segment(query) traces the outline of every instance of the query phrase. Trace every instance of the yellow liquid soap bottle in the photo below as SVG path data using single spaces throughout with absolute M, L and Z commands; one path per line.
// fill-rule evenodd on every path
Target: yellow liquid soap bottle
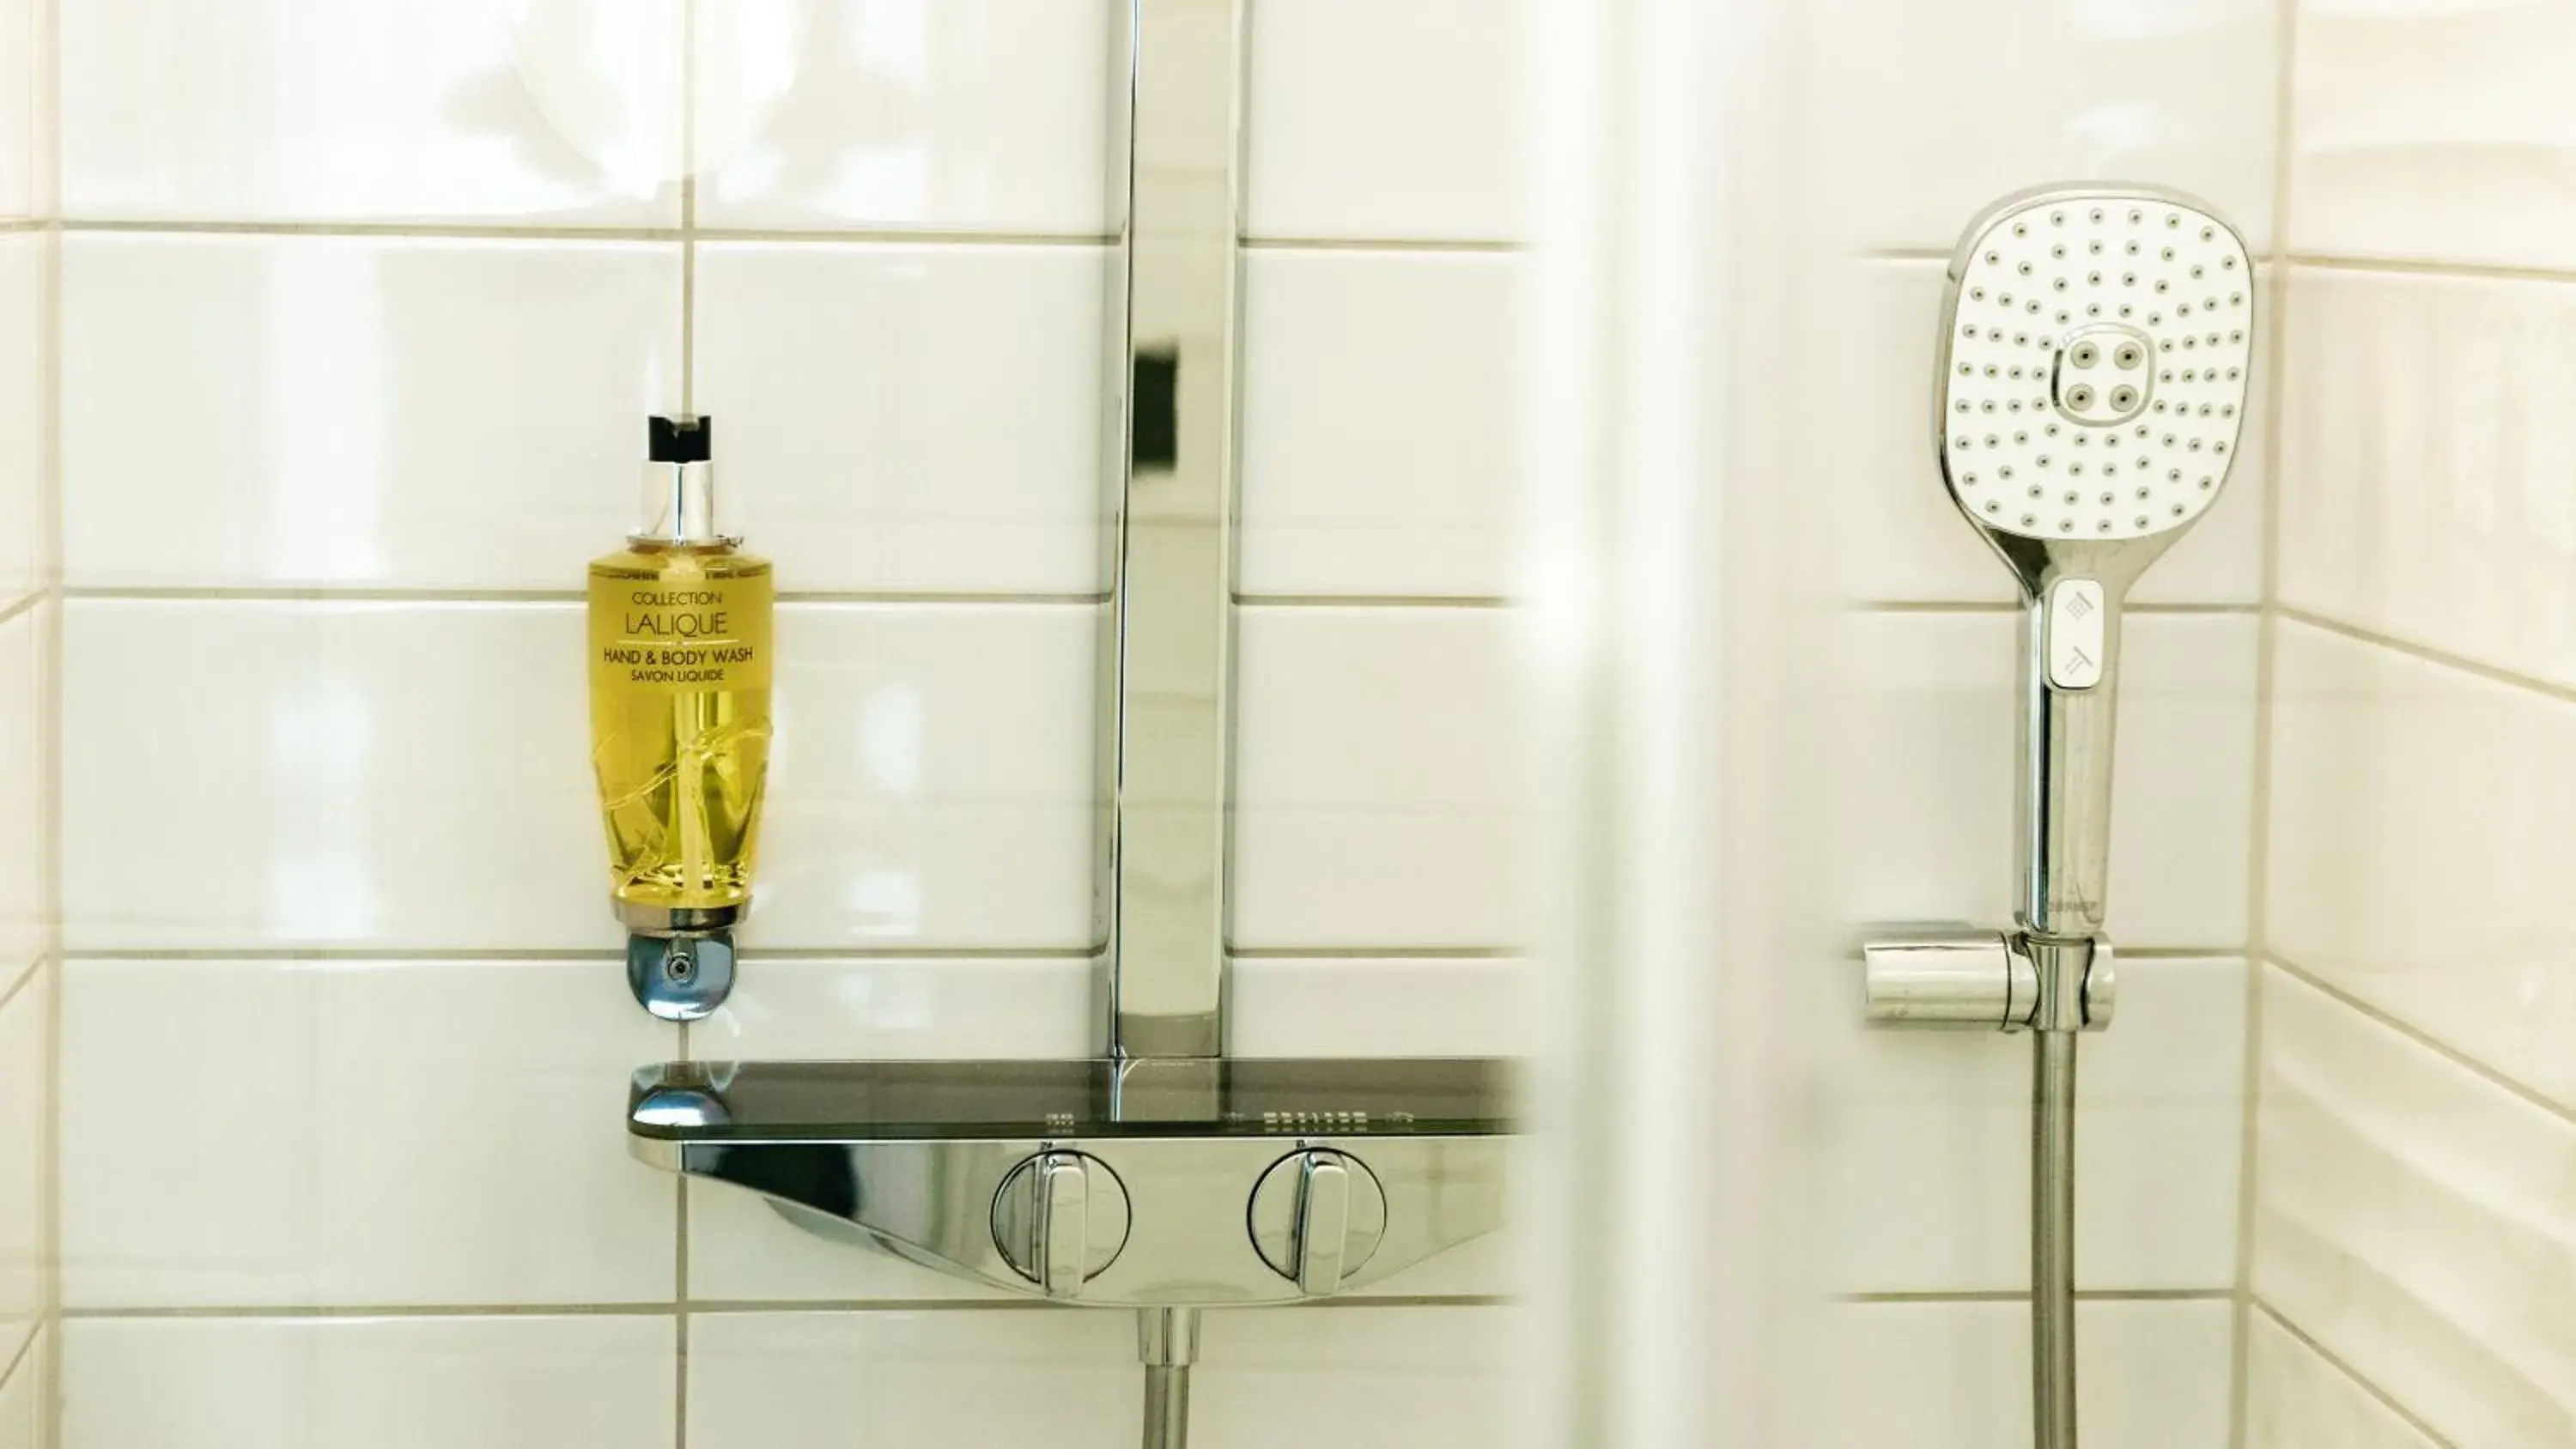
M 641 521 L 624 548 L 589 566 L 587 638 L 594 764 L 608 845 L 613 906 L 629 933 L 629 981 L 648 1010 L 675 1021 L 704 1016 L 720 1003 L 732 979 L 732 930 L 750 903 L 771 733 L 774 584 L 770 562 L 747 553 L 718 527 L 710 419 L 650 419 Z

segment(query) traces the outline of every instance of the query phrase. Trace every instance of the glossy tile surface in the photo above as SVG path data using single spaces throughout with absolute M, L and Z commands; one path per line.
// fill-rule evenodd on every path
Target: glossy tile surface
M 1246 594 L 1499 596 L 1513 591 L 1513 522 L 1520 486 L 1519 333 L 1524 264 L 1509 255 L 1256 250 L 1245 255 L 1239 591 Z
M 51 684 L 44 657 L 54 604 L 37 604 L 0 624 L 0 977 L 7 977 L 47 948 L 50 916 L 50 796 L 45 738 L 51 721 Z
M 633 1007 L 617 960 L 384 962 L 76 961 L 67 967 L 63 1037 L 63 1240 L 65 1300 L 81 1308 L 258 1305 L 590 1303 L 665 1300 L 673 1293 L 674 1196 L 667 1178 L 629 1160 L 616 1127 L 626 1075 L 637 1065 L 676 1054 L 676 1033 Z
M 2247 1349 L 2248 1399 L 2246 1449 L 2308 1449 L 2319 1444 L 2341 1449 L 2439 1449 L 2431 1441 L 2342 1370 L 2282 1328 L 2270 1315 L 2258 1312 L 2249 1319 Z
M 2014 874 L 2012 839 L 2016 617 L 1997 613 L 1863 613 L 1842 620 L 1842 688 L 1849 703 L 1835 737 L 1839 769 L 1828 800 L 1835 839 L 1848 841 L 1839 918 L 1852 921 L 2009 920 Z M 2246 938 L 2254 744 L 2256 623 L 2252 617 L 2131 613 L 2125 618 L 2114 791 L 2108 932 L 2122 947 L 2236 947 Z
M 1800 1407 L 1808 1426 L 1793 1442 L 1819 1449 L 1991 1449 L 2030 1441 L 2028 1306 L 2012 1302 L 1842 1303 L 1825 1311 L 1816 1391 Z M 2224 1302 L 2110 1302 L 2081 1303 L 2077 1314 L 2082 1439 L 2089 1449 L 2221 1449 L 2229 1443 L 2230 1305 Z
M 1813 345 L 1830 353 L 1851 397 L 1869 402 L 1837 411 L 1835 431 L 1799 445 L 1826 451 L 1815 474 L 1835 490 L 1830 517 L 1838 539 L 1832 555 L 1839 585 L 1852 598 L 1871 601 L 2011 602 L 2018 594 L 2004 565 L 1960 515 L 1942 480 L 1930 420 L 1945 264 L 1937 260 L 1849 261 L 1837 274 L 1845 284 Z M 2133 602 L 2253 603 L 2260 596 L 2268 421 L 2267 370 L 2258 349 L 2239 459 L 2218 501 L 2142 577 L 2130 596 Z
M 1855 242 L 1873 248 L 1951 248 L 1976 212 L 2007 193 L 2050 181 L 2109 177 L 2179 187 L 2219 207 L 2260 251 L 2270 238 L 2279 81 L 2277 0 L 2207 0 L 2191 4 L 2061 4 L 2048 0 L 1957 0 L 1934 6 L 1906 0 L 1825 0 L 1797 11 L 1813 52 L 1816 175 L 1831 177 Z
M 1527 1407 L 1515 1309 L 1495 1307 L 1398 1307 L 1374 1309 L 1327 1309 L 1286 1313 L 1238 1310 L 1208 1314 L 1203 1327 L 1202 1357 L 1192 1385 L 1193 1439 L 1219 1445 L 1333 1444 L 1341 1449 L 1447 1449 L 1520 1443 Z
M 567 1446 L 667 1449 L 674 1444 L 676 1329 L 668 1316 L 517 1316 L 513 1317 L 289 1319 L 89 1319 L 65 1325 L 63 1449 L 464 1449 L 563 1449 Z
M 1532 101 L 1525 45 L 1526 0 L 1253 0 L 1250 11 L 1244 229 L 1252 237 L 1497 241 L 1520 239 L 1529 231 L 1526 145 Z
M 1091 944 L 1092 700 L 1098 633 L 1096 608 L 1086 605 L 806 605 L 781 612 L 778 726 L 758 909 L 744 932 L 745 948 L 915 945 L 996 950 L 1080 948 Z
M 60 49 L 64 215 L 79 218 L 260 221 L 426 221 L 598 226 L 677 225 L 682 0 L 555 0 L 527 5 L 346 5 L 333 0 L 257 0 L 216 8 L 181 0 L 86 0 L 63 5 Z
M 405 588 L 578 589 L 586 559 L 617 548 L 634 518 L 645 415 L 679 407 L 681 258 L 677 244 L 358 237 L 85 234 L 64 241 L 63 452 L 67 578 L 88 586 L 356 585 Z
M 2280 586 L 2284 604 L 2563 685 L 2576 685 L 2576 491 L 2567 487 L 2565 460 L 2576 447 L 2576 415 L 2566 404 L 2576 373 L 2576 286 L 2556 282 L 2298 269 L 2292 275 L 2288 386 L 2284 395 Z
M 2561 1283 L 2576 1242 L 2576 1202 L 2565 1189 L 2576 1176 L 2576 1123 L 2523 1099 L 2274 968 L 2266 975 L 2253 1288 L 2274 1310 L 2455 1445 L 2555 1445 L 2576 1437 L 2576 1330 Z
M 1101 234 L 1112 228 L 1107 214 L 1111 9 L 1104 0 L 729 0 L 695 10 L 693 138 L 698 222 L 715 227 Z
M 2558 5 L 2485 0 L 2445 3 L 2306 0 L 2299 10 L 2290 167 L 2293 245 L 2301 252 L 2560 268 L 2576 263 L 2576 179 L 2571 179 L 2570 156 L 2576 149 L 2576 113 L 2569 109 L 2560 60 L 2576 47 L 2576 14 Z
M 52 1126 L 49 1093 L 50 1010 L 53 987 L 53 968 L 25 963 L 0 971 L 0 1370 L 36 1329 L 50 1297 L 47 1233 L 52 1202 L 49 1139 Z
M 42 61 L 39 0 L 0 0 L 0 219 L 38 214 L 35 172 L 39 145 L 49 145 L 50 120 L 39 84 L 46 66 Z
M 54 240 L 40 233 L 0 234 L 0 601 L 13 600 L 43 582 L 46 553 L 47 440 L 54 404 L 47 362 L 47 293 L 56 250 Z
M 894 1059 L 1073 1057 L 1093 1053 L 1093 965 L 1086 956 L 1016 960 L 964 959 L 826 961 L 770 960 L 746 967 L 724 1008 L 690 1030 L 690 1054 L 699 1060 Z M 693 1181 L 689 1185 L 689 1279 L 692 1295 L 700 1300 L 751 1301 L 982 1299 L 1023 1302 L 868 1248 L 821 1240 L 783 1221 L 756 1193 Z
M 1518 957 L 1261 957 L 1235 958 L 1230 964 L 1227 1050 L 1237 1056 L 1512 1056 L 1529 1051 L 1535 1033 L 1530 1017 L 1537 989 L 1534 962 Z
M 2029 1206 L 2030 1039 L 1982 1033 L 1868 1031 L 1853 1025 L 1829 1044 L 1823 1154 L 1827 1175 L 1818 1239 L 1830 1290 L 1850 1293 L 2023 1291 L 2030 1281 Z M 2243 1145 L 2246 967 L 2240 959 L 2156 959 L 2120 963 L 2116 1029 L 2084 1038 L 2080 1049 L 2077 1256 L 2080 1287 L 2089 1290 L 2225 1290 L 2235 1281 Z
M 1512 616 L 1503 610 L 1243 606 L 1238 612 L 1238 690 L 1231 943 L 1239 947 L 1503 946 L 1519 942 L 1526 928 L 1518 889 L 1525 813 L 1511 654 Z
M 48 1357 L 51 1349 L 50 1334 L 41 1334 L 22 1351 L 13 1367 L 0 1367 L 0 1449 L 48 1449 L 47 1427 L 43 1415 Z
M 2576 1030 L 2576 925 L 2554 883 L 2576 873 L 2576 846 L 2565 825 L 2576 804 L 2576 705 L 2292 622 L 2284 622 L 2276 657 L 2267 940 L 2282 957 L 2574 1110 L 2576 1065 L 2564 1047 Z
M 701 245 L 696 270 L 695 405 L 720 420 L 717 454 L 727 506 L 755 547 L 776 559 L 783 587 L 800 590 L 1097 594 L 1103 592 L 1102 333 L 1107 254 L 1093 246 L 853 246 L 748 243 Z
M 65 897 L 69 942 L 84 949 L 322 946 L 496 951 L 617 947 L 590 773 L 576 604 L 449 602 L 246 602 L 79 600 L 66 616 Z M 759 905 L 745 947 L 907 942 L 945 946 L 1081 946 L 1089 940 L 1090 781 L 1089 720 L 1095 613 L 1090 607 L 792 605 L 780 611 L 778 721 Z M 172 701 L 185 701 L 185 728 L 170 726 Z
M 690 1323 L 687 1444 L 696 1449 L 833 1449 L 854 1443 L 892 1445 L 1039 1443 L 1070 1449 L 1132 1449 L 1142 1431 L 1133 1315 L 1019 1309 L 988 1311 L 697 1315 Z

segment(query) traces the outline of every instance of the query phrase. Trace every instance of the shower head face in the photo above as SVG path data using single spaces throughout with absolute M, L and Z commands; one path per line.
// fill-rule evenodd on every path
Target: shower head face
M 1957 506 L 1988 535 L 2066 544 L 2113 544 L 2169 537 L 2205 514 L 2223 488 L 2235 460 L 2249 390 L 2255 310 L 2251 257 L 2238 233 L 2204 205 L 2177 194 L 2143 189 L 2054 188 L 2005 200 L 1972 223 L 1949 267 L 1936 435 L 1944 476 Z

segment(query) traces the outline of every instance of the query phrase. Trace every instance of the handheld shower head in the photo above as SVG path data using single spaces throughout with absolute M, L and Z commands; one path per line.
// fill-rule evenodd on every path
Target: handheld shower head
M 2033 935 L 2072 940 L 2100 935 L 2105 890 L 2119 606 L 2134 580 L 2216 501 L 2234 464 L 2250 387 L 2256 313 L 2251 257 L 2239 233 L 2205 204 L 2176 192 L 2137 186 L 2056 185 L 2014 194 L 1971 222 L 1950 262 L 1940 341 L 1935 440 L 1945 482 L 1956 505 L 2012 570 L 2024 593 L 2020 921 Z

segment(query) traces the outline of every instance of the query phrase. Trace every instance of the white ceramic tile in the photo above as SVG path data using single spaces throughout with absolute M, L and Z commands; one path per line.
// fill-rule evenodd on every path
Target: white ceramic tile
M 2257 1312 L 2248 1322 L 2247 1358 L 2248 1397 L 2246 1449 L 2311 1449 L 2328 1445 L 2338 1449 L 2441 1449 L 2356 1381 L 2282 1328 L 2268 1315 Z
M 1094 815 L 1091 702 L 1096 672 L 1098 610 L 1090 606 L 805 605 L 781 614 L 778 729 L 757 907 L 744 933 L 745 950 L 769 946 L 913 945 L 1001 950 L 1089 946 Z
M 1957 0 L 1933 6 L 1908 0 L 1829 0 L 1800 9 L 1812 58 L 1815 175 L 1830 178 L 1858 241 L 1872 247 L 1951 248 L 1973 215 L 2008 192 L 2055 181 L 2111 178 L 2179 187 L 2217 206 L 2260 251 L 2271 234 L 2279 81 L 2276 0 L 2205 0 L 2188 4 L 2064 4 L 2051 0 Z
M 11 1368 L 0 1364 L 0 1421 L 0 1449 L 49 1449 L 42 1413 L 47 1375 L 45 1360 L 48 1344 L 41 1334 Z
M 1239 589 L 1246 594 L 1495 596 L 1512 592 L 1512 524 L 1517 492 L 1517 375 L 1521 262 L 1513 256 L 1337 251 L 1250 251 L 1245 260 Z
M 52 967 L 23 963 L 0 970 L 0 1367 L 4 1367 L 36 1327 L 50 1299 L 47 1229 L 53 1199 L 48 1138 L 51 1114 L 49 1050 Z
M 1132 1449 L 1142 1433 L 1135 1325 L 1130 1314 L 1025 1309 L 981 1311 L 695 1315 L 690 1324 L 687 1443 L 694 1449 L 833 1449 L 848 1445 L 995 1445 L 1041 1443 L 1066 1449 Z
M 2029 1309 L 2023 1302 L 1846 1303 L 1831 1308 L 1818 1388 L 1802 1407 L 1812 1427 L 1789 1441 L 1810 1449 L 1985 1449 L 2030 1442 Z M 2223 1449 L 2230 1441 L 2231 1305 L 2225 1302 L 2100 1302 L 2082 1303 L 2077 1315 L 2082 1440 L 2091 1449 Z
M 39 0 L 0 0 L 0 218 L 38 215 L 35 176 L 38 148 L 48 144 L 46 118 L 39 110 L 42 99 L 39 88 Z
M 1517 1442 L 1525 1408 L 1520 1387 L 1539 1366 L 1524 1357 L 1534 1343 L 1515 1321 L 1524 1310 L 1496 1307 L 1398 1307 L 1394 1308 L 1211 1312 L 1203 1325 L 1202 1357 L 1192 1384 L 1193 1440 L 1228 1446 L 1280 1446 L 1329 1443 L 1340 1449 L 1460 1449 Z
M 2285 604 L 2563 684 L 2576 684 L 2576 491 L 2566 486 L 2567 462 L 2576 446 L 2576 288 L 2562 283 L 2297 269 L 2292 274 L 2280 509 L 2280 592 Z
M 719 420 L 717 453 L 728 507 L 755 547 L 776 558 L 783 586 L 796 589 L 1095 593 L 1102 590 L 1102 336 L 1106 254 L 1092 246 L 864 246 L 749 243 L 701 245 L 697 265 L 696 406 Z
M 1240 947 L 1494 946 L 1516 944 L 1524 930 L 1518 885 L 1525 814 L 1517 688 L 1512 665 L 1513 616 L 1506 610 L 1247 606 L 1238 611 L 1238 685 L 1231 942 Z
M 1839 533 L 1831 555 L 1847 596 L 1874 601 L 2011 601 L 2017 593 L 2002 563 L 1960 515 L 1941 479 L 1929 420 L 1945 263 L 1935 260 L 1862 260 L 1845 263 L 1839 323 L 1822 327 L 1816 345 L 1833 352 L 1835 372 L 1851 380 L 1845 395 L 1866 401 L 1839 414 L 1845 427 L 1815 441 L 1833 460 L 1813 473 L 1838 494 L 1829 519 Z M 2130 595 L 2133 602 L 2252 603 L 2260 597 L 2268 418 L 2266 370 L 2258 348 L 2239 459 L 2218 502 L 2148 571 Z
M 1837 839 L 1844 840 L 1841 918 L 1856 921 L 2009 920 L 2013 878 L 2015 617 L 1996 613 L 1856 613 L 1842 621 L 1841 721 L 1834 736 L 1839 768 L 1824 791 Z M 2236 946 L 2247 936 L 2257 623 L 2250 617 L 2132 613 L 2125 616 L 2114 794 L 2108 931 L 2127 947 Z
M 634 519 L 645 416 L 679 407 L 681 261 L 677 244 L 357 237 L 78 234 L 64 242 L 63 455 L 67 578 L 91 586 L 361 585 L 415 588 L 578 588 L 584 561 L 618 547 Z
M 66 612 L 65 861 L 66 937 L 76 949 L 324 946 L 498 951 L 616 946 L 588 754 L 576 604 L 79 600 Z M 746 933 L 746 948 L 901 942 L 941 946 L 1081 946 L 1090 940 L 1090 710 L 1096 611 L 1088 606 L 966 607 L 799 605 L 780 610 L 778 714 L 758 908 Z M 170 727 L 171 700 L 187 701 L 185 728 Z
M 1536 996 L 1533 962 L 1519 957 L 1262 957 L 1232 959 L 1228 1001 L 1228 1054 L 1248 1057 L 1511 1056 L 1528 1051 L 1534 1033 L 1530 1019 Z
M 0 601 L 13 600 L 43 582 L 46 548 L 47 438 L 52 425 L 53 402 L 49 379 L 46 313 L 49 272 L 56 254 L 54 239 L 34 232 L 0 236 Z
M 65 1301 L 83 1307 L 641 1302 L 672 1296 L 675 1204 L 669 1179 L 629 1160 L 616 1127 L 626 1078 L 636 1065 L 677 1055 L 676 1033 L 636 1011 L 615 961 L 347 962 L 79 961 L 67 967 L 63 1036 L 63 1247 Z
M 2380 0 L 2304 0 L 2298 18 L 2290 167 L 2292 243 L 2301 252 L 2554 267 L 2576 264 L 2576 184 L 2571 184 L 2570 152 L 2576 152 L 2576 110 L 2569 106 L 2559 60 L 2576 47 L 2576 14 L 2558 5 L 2479 0 L 2455 3 L 2384 3 Z
M 2023 1291 L 2029 1284 L 2030 1041 L 1987 1033 L 1866 1031 L 1854 1011 L 1828 1044 L 1822 1160 L 1826 1170 L 1817 1241 L 1830 1288 L 1851 1293 Z M 2157 959 L 2121 963 L 2116 1029 L 2084 1038 L 2081 1049 L 2077 1256 L 2080 1287 L 2089 1290 L 2224 1290 L 2235 1281 L 2243 1138 L 2246 975 L 2240 959 Z
M 2576 1244 L 2576 1127 L 2272 967 L 2266 976 L 2253 1286 L 2264 1302 L 2359 1374 L 2379 1385 L 2453 1445 L 2554 1446 L 2576 1441 L 2576 1319 L 2564 1287 Z
M 2576 843 L 2565 827 L 2576 806 L 2576 705 L 2292 622 L 2283 622 L 2276 652 L 2267 940 L 2280 956 L 2575 1109 L 2576 1067 L 2564 1046 L 2576 1033 L 2576 931 L 2556 884 L 2576 874 Z
M 504 1449 L 563 1449 L 566 1445 L 666 1449 L 674 1443 L 676 1332 L 671 1318 L 654 1316 L 518 1316 L 307 1319 L 86 1319 L 65 1325 L 63 1449 Z
M 690 1054 L 699 1060 L 898 1059 L 1077 1057 L 1093 1052 L 1094 966 L 1083 956 L 1010 961 L 977 959 L 825 961 L 767 960 L 746 968 L 723 1009 L 690 1029 Z M 692 1181 L 689 1191 L 689 1281 L 694 1299 L 723 1301 L 1010 1299 L 1010 1295 L 978 1287 L 864 1246 L 822 1240 L 787 1224 L 755 1193 Z
M 696 9 L 693 120 L 698 222 L 707 226 L 1099 234 L 1107 231 L 1111 8 L 1104 0 L 731 0 Z
M 1528 230 L 1526 138 L 1531 103 L 1524 0 L 1256 0 L 1251 9 L 1245 215 L 1246 235 L 1265 237 L 1466 240 L 1511 240 Z
M 44 738 L 51 723 L 51 682 L 45 662 L 53 605 L 39 603 L 0 624 L 0 979 L 14 978 L 17 968 L 47 949 L 50 927 L 49 796 Z
M 571 225 L 677 225 L 682 0 L 580 0 L 451 6 L 344 5 L 336 0 L 251 0 L 217 9 L 185 0 L 90 0 L 63 6 L 60 47 L 64 210 L 69 217 L 248 221 L 413 220 Z

